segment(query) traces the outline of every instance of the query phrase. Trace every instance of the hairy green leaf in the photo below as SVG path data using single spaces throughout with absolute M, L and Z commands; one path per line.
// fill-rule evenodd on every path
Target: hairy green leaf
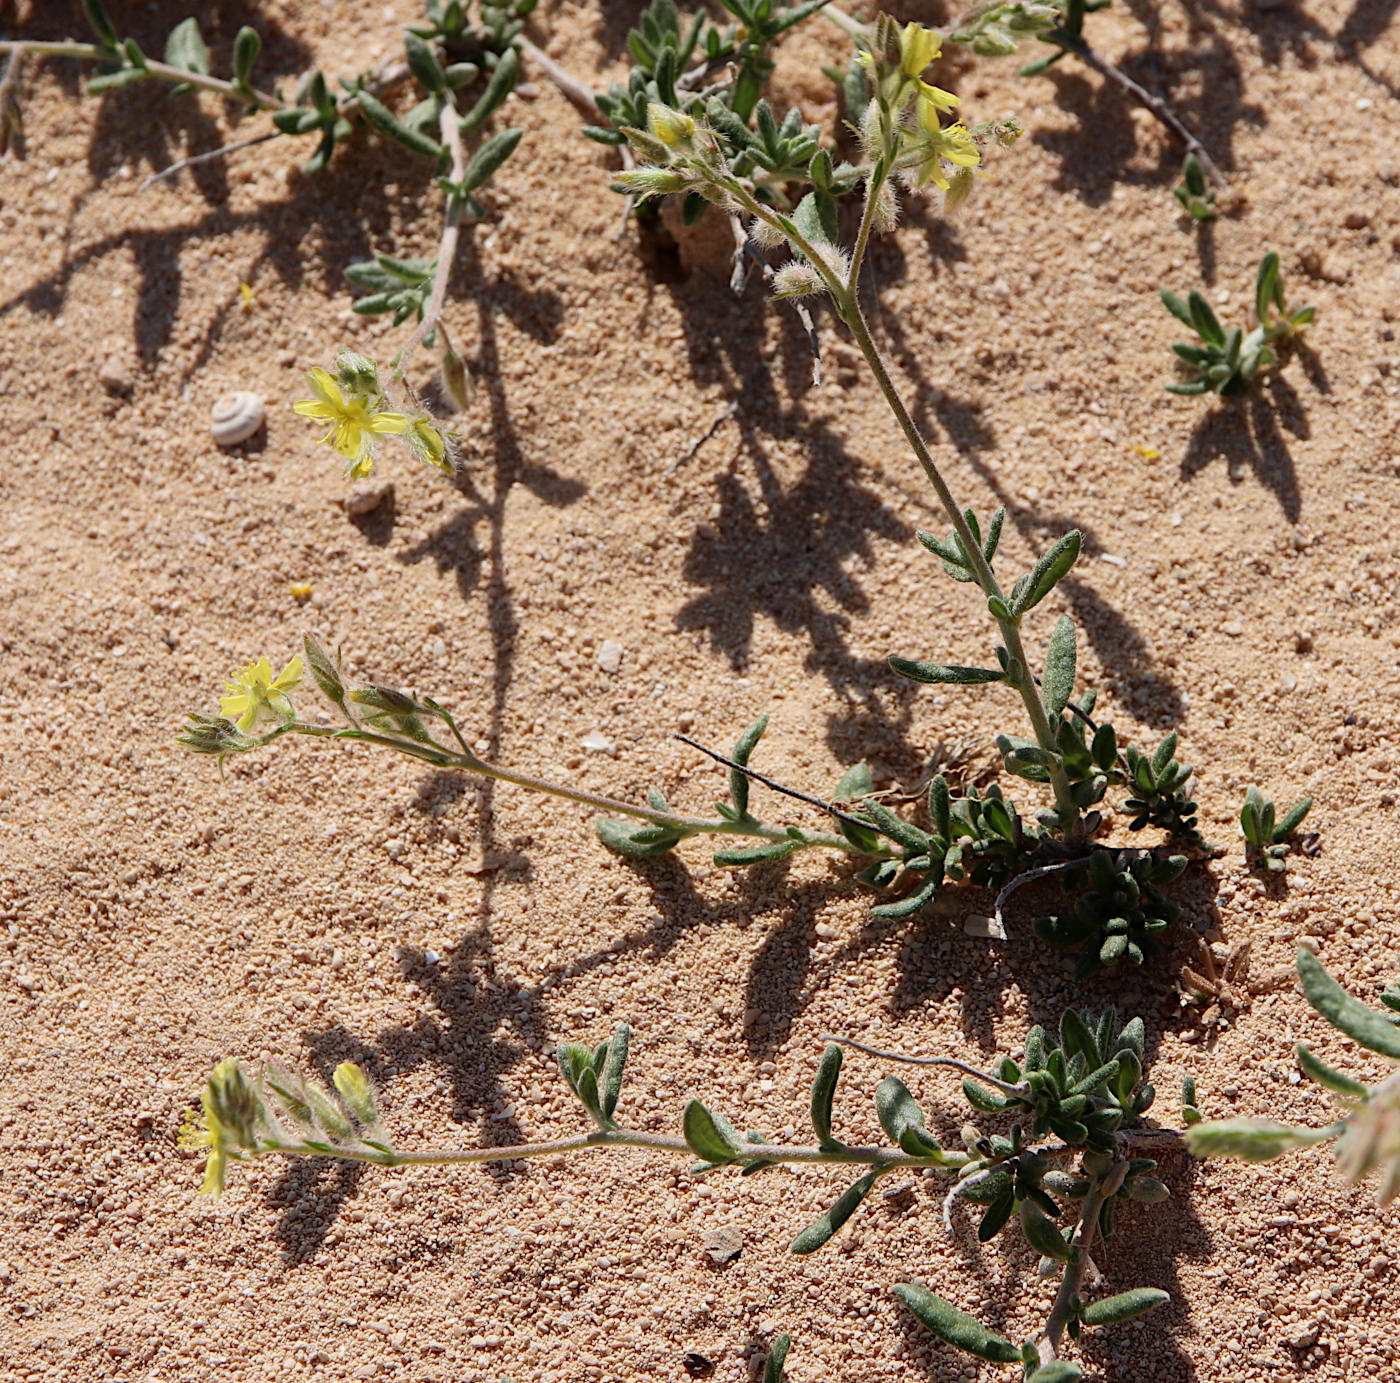
M 1008 1364 L 1021 1362 L 1021 1351 L 1008 1340 L 990 1331 L 975 1318 L 918 1284 L 897 1284 L 893 1290 L 895 1295 L 925 1327 L 945 1342 L 976 1357 L 990 1362 Z
M 869 1192 L 879 1174 L 878 1169 L 872 1169 L 861 1177 L 841 1194 L 825 1213 L 810 1224 L 795 1238 L 790 1246 L 790 1251 L 797 1254 L 809 1254 L 824 1245 L 849 1219 Z
M 1086 1306 L 1080 1311 L 1080 1320 L 1085 1326 L 1096 1326 L 1119 1323 L 1145 1313 L 1169 1300 L 1169 1294 L 1160 1288 L 1142 1287 L 1101 1299 Z
M 1396 1060 L 1400 1060 L 1400 1030 L 1386 1018 L 1346 993 L 1312 953 L 1304 948 L 1298 948 L 1296 963 L 1306 998 L 1313 1008 L 1333 1026 L 1368 1049 Z
M 957 665 L 944 665 L 931 662 L 917 661 L 891 656 L 888 661 L 892 670 L 898 675 L 909 680 L 929 684 L 940 683 L 970 685 L 1005 681 L 1004 671 Z
M 1052 723 L 1059 720 L 1072 695 L 1076 670 L 1076 630 L 1073 619 L 1063 614 L 1056 623 L 1049 646 L 1042 683 L 1043 698 L 1047 715 Z
M 1011 614 L 1019 617 L 1042 601 L 1073 566 L 1080 552 L 1082 536 L 1078 530 L 1073 530 L 1060 538 L 1039 560 L 1029 575 L 1021 594 L 1013 603 Z
M 838 1044 L 832 1043 L 825 1048 L 814 1079 L 811 1095 L 811 1120 L 821 1147 L 839 1147 L 844 1146 L 832 1137 L 831 1126 L 833 1100 L 843 1060 L 843 1050 Z

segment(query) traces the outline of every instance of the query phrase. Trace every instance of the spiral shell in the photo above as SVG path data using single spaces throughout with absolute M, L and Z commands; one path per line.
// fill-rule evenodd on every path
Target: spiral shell
M 234 446 L 247 440 L 262 426 L 265 416 L 265 405 L 262 398 L 250 391 L 234 391 L 221 396 L 212 407 L 210 418 L 211 434 L 218 445 L 225 448 Z

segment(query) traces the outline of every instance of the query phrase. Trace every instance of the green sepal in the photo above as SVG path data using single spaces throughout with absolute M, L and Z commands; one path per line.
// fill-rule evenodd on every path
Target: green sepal
M 950 1345 L 985 1361 L 1004 1364 L 1018 1363 L 1022 1361 L 1021 1351 L 1008 1340 L 987 1329 L 981 1322 L 931 1292 L 920 1284 L 904 1283 L 893 1287 L 894 1294 L 927 1329 Z
M 878 1169 L 872 1169 L 847 1188 L 826 1211 L 797 1235 L 790 1245 L 790 1251 L 796 1254 L 808 1254 L 823 1246 L 844 1225 L 867 1195 L 880 1173 Z

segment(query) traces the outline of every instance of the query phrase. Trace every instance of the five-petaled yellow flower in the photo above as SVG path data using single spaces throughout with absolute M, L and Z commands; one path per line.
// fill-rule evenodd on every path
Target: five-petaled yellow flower
M 323 369 L 313 368 L 306 376 L 317 398 L 295 402 L 293 408 L 299 414 L 332 423 L 332 429 L 321 441 L 331 446 L 350 461 L 347 471 L 353 479 L 367 475 L 372 465 L 375 437 L 388 434 L 401 435 L 410 427 L 410 419 L 402 413 L 387 411 L 371 411 L 362 399 L 354 396 L 347 398 L 333 377 Z
M 286 694 L 295 688 L 303 677 L 304 665 L 300 656 L 294 656 L 274 679 L 268 658 L 262 656 L 241 670 L 227 683 L 224 696 L 220 698 L 221 715 L 229 719 L 236 718 L 238 729 L 246 733 L 254 727 L 265 710 L 277 715 L 289 714 L 291 710 Z
M 981 163 L 981 152 L 965 126 L 960 121 L 943 127 L 940 122 L 940 107 L 936 102 L 925 99 L 921 92 L 917 109 L 918 120 L 927 137 L 925 156 L 917 170 L 917 181 L 921 184 L 931 181 L 942 190 L 947 191 L 951 185 L 941 166 L 944 160 L 961 168 L 975 168 Z
M 923 27 L 914 22 L 906 24 L 900 35 L 900 68 L 905 77 L 918 78 L 930 64 L 941 56 L 941 36 L 935 31 Z

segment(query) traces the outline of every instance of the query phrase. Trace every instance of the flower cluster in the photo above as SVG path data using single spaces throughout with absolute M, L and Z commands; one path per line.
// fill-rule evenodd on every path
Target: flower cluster
M 372 468 L 380 437 L 399 436 L 419 460 L 450 474 L 453 468 L 448 437 L 424 411 L 414 415 L 389 409 L 374 360 L 342 349 L 338 355 L 335 374 L 315 367 L 306 375 L 315 398 L 294 403 L 296 413 L 329 423 L 330 429 L 321 443 L 332 446 L 347 460 L 346 474 L 354 480 L 366 476 Z

